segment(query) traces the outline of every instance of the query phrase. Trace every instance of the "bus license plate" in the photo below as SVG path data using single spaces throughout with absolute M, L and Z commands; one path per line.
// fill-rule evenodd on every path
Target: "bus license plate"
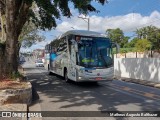
M 97 77 L 96 80 L 102 80 L 102 78 L 101 77 Z

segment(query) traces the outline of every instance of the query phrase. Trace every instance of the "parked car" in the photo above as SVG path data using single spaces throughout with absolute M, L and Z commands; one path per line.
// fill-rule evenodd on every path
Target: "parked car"
M 44 62 L 44 58 L 37 58 L 37 60 L 42 60 L 43 64 Z
M 35 65 L 36 63 L 36 67 L 44 67 L 43 61 L 41 59 L 37 59 L 39 60 L 36 60 Z

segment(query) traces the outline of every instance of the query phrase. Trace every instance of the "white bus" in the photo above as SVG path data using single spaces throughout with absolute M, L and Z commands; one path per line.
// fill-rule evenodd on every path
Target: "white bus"
M 94 82 L 101 81 L 108 81 L 113 79 L 114 73 L 114 69 L 113 54 L 112 47 L 113 49 L 113 44 L 110 39 L 99 33 L 91 31 L 79 30 L 72 30 L 65 33 L 59 38 L 55 40 L 53 40 L 50 44 L 45 47 L 46 51 L 50 52 L 53 50 L 56 52 L 56 58 L 54 55 L 54 60 L 51 60 L 51 55 L 52 53 L 50 53 L 50 60 L 49 62 L 45 62 L 45 68 L 47 68 L 49 72 L 54 73 L 56 74 L 64 77 L 66 82 L 70 80 L 77 81 L 75 82 L 90 81 L 96 81 Z M 48 53 L 46 52 L 47 57 Z M 118 49 L 118 44 L 117 47 Z

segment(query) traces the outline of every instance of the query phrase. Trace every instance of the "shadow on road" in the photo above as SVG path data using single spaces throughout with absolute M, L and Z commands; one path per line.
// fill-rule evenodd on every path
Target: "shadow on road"
M 38 73 L 39 72 L 34 73 L 34 72 L 27 74 L 28 80 L 32 83 L 33 89 L 33 101 L 35 101 L 40 98 L 39 97 L 36 91 L 37 91 L 44 95 L 49 99 L 47 102 L 55 104 L 58 103 L 60 104 L 59 109 L 67 110 L 71 108 L 77 108 L 77 110 L 82 110 L 83 105 L 87 108 L 84 110 L 97 111 L 95 110 L 102 111 L 136 111 L 134 110 L 141 111 L 153 111 L 160 110 L 160 107 L 157 107 L 154 103 L 154 101 L 151 101 L 147 102 L 143 99 L 137 98 L 139 97 L 134 97 L 130 94 L 124 93 L 117 90 L 112 89 L 112 87 L 109 82 L 107 85 L 105 85 L 92 83 L 88 82 L 84 83 L 77 83 L 73 82 L 67 83 L 60 77 L 54 75 L 50 75 L 45 71 L 41 71 Z M 25 68 L 26 72 L 34 69 L 31 68 Z M 42 103 L 46 100 L 44 99 L 40 99 L 39 102 Z M 93 104 L 95 107 L 91 108 Z
M 34 102 L 38 100 L 39 100 L 39 96 L 37 92 L 37 91 L 33 85 L 32 86 L 32 102 Z

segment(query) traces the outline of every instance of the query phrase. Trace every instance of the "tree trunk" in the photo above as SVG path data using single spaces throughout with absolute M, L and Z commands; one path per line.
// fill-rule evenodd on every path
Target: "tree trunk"
M 19 52 L 21 47 L 21 43 L 19 42 L 18 41 L 17 52 L 17 64 L 19 67 L 19 58 L 20 60 Z
M 5 52 L 4 54 L 5 50 L 5 45 L 0 43 L 0 80 L 4 78 L 3 72 L 4 74 L 4 70 L 5 64 L 4 66 L 5 61 L 4 57 L 5 59 Z
M 15 4 L 14 0 L 7 0 L 6 3 L 6 14 L 5 12 L 6 16 L 6 41 L 5 54 L 5 58 L 4 71 L 3 76 L 10 77 L 11 77 L 11 75 L 17 72 L 17 51 L 16 51 L 17 49 L 18 37 L 15 20 L 16 18 L 15 14 L 16 12 L 16 2 Z
M 1 34 L 0 38 L 1 36 L 0 42 L 3 43 L 4 43 L 6 39 L 5 26 L 5 15 L 2 15 L 0 11 L 0 19 L 1 27 L 0 25 L 1 29 Z
M 18 38 L 21 32 L 22 28 L 29 17 L 28 16 L 29 8 L 31 7 L 32 3 L 32 1 L 28 2 L 23 0 L 6 0 L 5 7 L 6 30 L 6 34 L 5 47 L 3 50 L 5 52 L 0 53 L 0 78 L 5 76 L 6 77 L 11 77 L 11 75 L 16 73 L 18 70 L 18 56 L 19 52 L 18 43 Z

